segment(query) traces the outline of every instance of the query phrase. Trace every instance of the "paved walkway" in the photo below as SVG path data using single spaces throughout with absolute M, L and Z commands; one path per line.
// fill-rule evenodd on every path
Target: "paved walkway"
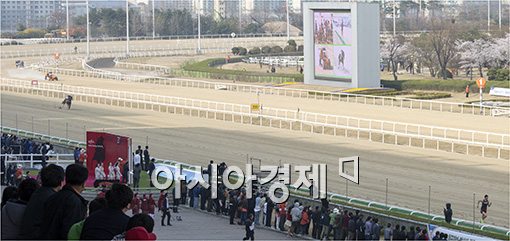
M 186 208 L 180 208 L 178 213 L 172 213 L 173 217 L 180 215 L 183 221 L 178 222 L 174 220 L 171 222 L 173 226 L 161 226 L 160 220 L 161 216 L 157 214 L 154 231 L 159 240 L 240 240 L 245 236 L 244 226 L 238 225 L 230 225 L 228 219 L 222 216 L 218 216 L 214 213 L 206 213 Z M 255 240 L 284 240 L 291 239 L 286 234 L 263 228 L 255 228 Z

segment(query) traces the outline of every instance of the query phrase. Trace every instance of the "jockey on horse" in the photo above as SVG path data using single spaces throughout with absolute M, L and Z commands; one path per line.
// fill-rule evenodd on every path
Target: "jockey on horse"
M 66 105 L 68 106 L 68 109 L 70 109 L 72 102 L 73 97 L 71 95 L 67 95 L 63 101 L 62 102 L 62 106 L 60 108 L 61 110 L 63 106 Z

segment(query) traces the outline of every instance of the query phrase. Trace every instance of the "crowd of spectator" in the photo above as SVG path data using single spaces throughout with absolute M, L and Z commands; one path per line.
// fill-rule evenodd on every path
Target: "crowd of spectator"
M 54 147 L 49 143 L 40 143 L 30 139 L 19 138 L 15 135 L 13 135 L 2 133 L 0 138 L 1 144 L 1 152 L 2 156 L 0 159 L 1 173 L 2 171 L 1 182 L 2 185 L 13 185 L 18 186 L 21 182 L 23 180 L 28 177 L 28 172 L 23 172 L 23 166 L 19 164 L 18 165 L 10 164 L 6 165 L 8 159 L 9 161 L 9 156 L 17 154 L 41 154 L 33 157 L 34 160 L 42 165 L 46 165 L 48 159 L 54 152 Z M 30 159 L 30 156 L 24 156 L 23 159 Z
M 254 235 L 254 228 L 264 226 L 285 232 L 291 237 L 298 235 L 305 236 L 320 240 L 397 240 L 429 240 L 427 229 L 416 226 L 394 225 L 390 223 L 381 223 L 378 218 L 364 215 L 361 211 L 357 210 L 353 212 L 339 207 L 332 207 L 325 198 L 320 205 L 314 206 L 310 204 L 302 203 L 299 199 L 278 204 L 273 203 L 266 193 L 256 191 L 251 198 L 246 198 L 246 190 L 229 190 L 219 187 L 220 193 L 217 200 L 210 199 L 207 191 L 202 188 L 191 189 L 189 206 L 203 211 L 214 212 L 219 215 L 228 215 L 230 225 L 244 225 L 246 229 L 246 238 L 251 239 Z M 438 232 L 431 240 L 446 240 L 448 235 Z M 198 206 L 196 200 L 201 200 Z
M 46 159 L 40 157 L 35 160 L 46 161 L 48 156 L 54 153 L 54 149 L 53 145 L 48 142 L 42 143 L 33 140 L 29 138 L 19 138 L 15 135 L 7 134 L 3 132 L 0 139 L 1 143 L 1 148 L 2 154 L 39 154 L 43 155 Z
M 18 186 L 9 186 L 4 189 L 2 197 L 1 239 L 21 239 L 34 240 L 38 239 L 69 240 L 155 240 L 156 236 L 153 232 L 156 207 L 161 213 L 161 226 L 171 226 L 172 212 L 177 214 L 179 205 L 187 205 L 191 208 L 228 216 L 229 225 L 243 225 L 246 232 L 244 240 L 254 240 L 256 227 L 263 226 L 286 232 L 289 237 L 306 236 L 321 240 L 410 240 L 447 240 L 447 234 L 438 233 L 429 238 L 427 230 L 417 226 L 407 227 L 403 225 L 382 222 L 376 217 L 368 216 L 359 210 L 345 209 L 339 206 L 331 205 L 326 199 L 322 199 L 320 205 L 316 205 L 306 200 L 297 199 L 283 203 L 274 203 L 260 187 L 255 188 L 250 198 L 245 189 L 231 190 L 227 188 L 220 182 L 218 189 L 218 199 L 212 199 L 211 190 L 198 185 L 188 191 L 185 181 L 181 183 L 181 197 L 177 199 L 174 188 L 169 194 L 166 190 L 160 191 L 157 203 L 151 193 L 135 193 L 126 184 L 114 183 L 107 189 L 103 189 L 94 200 L 88 202 L 81 195 L 85 188 L 85 182 L 88 176 L 88 170 L 79 162 L 67 166 L 65 173 L 62 167 L 52 164 L 43 167 L 35 180 L 28 176 L 19 181 Z M 154 161 L 150 161 L 147 148 L 143 159 L 138 150 L 140 160 L 140 169 L 143 161 L 143 170 L 153 170 Z M 2 135 L 2 138 L 9 138 L 9 144 L 26 142 L 15 137 Z M 221 176 L 227 167 L 225 163 L 220 163 L 217 173 Z M 211 175 L 212 160 L 207 171 Z M 450 205 L 444 211 L 451 213 Z M 125 214 L 131 209 L 132 217 Z M 177 215 L 177 221 L 183 220 Z
M 47 240 L 155 240 L 156 236 L 153 232 L 154 222 L 153 218 L 146 214 L 142 213 L 130 217 L 126 214 L 133 199 L 133 191 L 126 185 L 115 183 L 105 192 L 104 197 L 99 197 L 89 202 L 82 197 L 89 171 L 81 164 L 72 164 L 67 166 L 65 172 L 63 168 L 54 164 L 50 164 L 42 168 L 37 179 L 25 178 L 17 187 L 9 186 L 4 189 L 2 197 L 1 228 L 1 240 L 19 239 L 32 240 L 42 239 Z

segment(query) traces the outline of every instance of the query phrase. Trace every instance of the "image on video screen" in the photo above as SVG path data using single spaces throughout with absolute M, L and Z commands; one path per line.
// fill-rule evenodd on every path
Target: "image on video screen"
M 315 78 L 324 80 L 339 81 L 351 81 L 352 75 L 351 69 L 352 67 L 352 55 L 351 46 L 352 42 L 351 27 L 351 16 L 350 12 L 314 11 L 314 58 Z

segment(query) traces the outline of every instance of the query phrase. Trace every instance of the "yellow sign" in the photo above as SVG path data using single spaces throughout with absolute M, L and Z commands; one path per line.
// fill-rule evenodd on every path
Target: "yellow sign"
M 251 104 L 251 111 L 259 111 L 260 109 L 260 105 L 258 104 Z

